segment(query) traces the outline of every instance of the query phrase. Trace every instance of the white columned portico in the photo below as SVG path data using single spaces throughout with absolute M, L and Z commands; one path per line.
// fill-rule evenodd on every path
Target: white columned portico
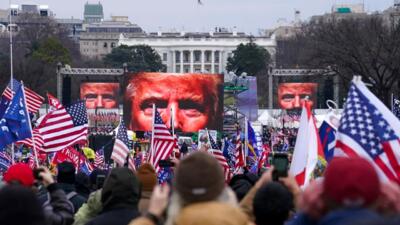
M 203 50 L 201 50 L 201 73 L 204 73 L 205 71 L 205 51 Z
M 171 56 L 172 60 L 172 72 L 175 73 L 176 73 L 176 51 L 174 51 L 176 50 L 172 51 L 172 58 Z
M 222 50 L 219 50 L 219 63 L 218 61 L 219 65 L 219 73 L 222 73 L 224 70 L 225 69 L 223 64 L 222 61 L 223 54 Z
M 194 71 L 194 50 L 190 50 L 190 73 L 193 73 Z
M 181 49 L 180 54 L 180 73 L 183 73 L 183 52 Z
M 215 68 L 214 64 L 215 58 L 215 50 L 212 50 L 211 53 L 211 73 L 215 73 Z

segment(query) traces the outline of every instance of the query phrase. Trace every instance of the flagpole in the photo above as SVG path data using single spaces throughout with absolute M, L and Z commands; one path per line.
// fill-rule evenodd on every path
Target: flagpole
M 26 113 L 29 126 L 32 138 L 33 148 L 34 155 L 36 167 L 39 167 L 39 165 L 37 153 L 35 140 L 32 129 L 32 126 L 29 114 L 28 114 L 26 98 L 24 87 L 24 84 L 22 80 L 21 82 L 21 86 L 23 94 L 24 102 L 24 103 L 26 107 Z M 14 154 L 14 151 L 13 152 Z
M 155 121 L 156 107 L 154 103 L 153 105 L 153 112 L 152 123 L 152 127 L 151 144 L 150 148 L 151 154 L 151 156 L 147 158 L 149 158 L 151 164 L 153 163 L 154 151 L 154 127 Z
M 172 131 L 172 136 L 175 136 L 174 125 L 175 121 L 174 108 L 172 107 L 174 107 L 173 105 L 170 109 L 171 121 L 170 119 Z
M 248 120 L 246 116 L 245 118 L 245 160 L 247 159 L 248 153 Z
M 9 0 L 9 24 L 10 32 L 9 30 L 10 46 L 10 81 L 11 95 L 11 99 L 12 99 L 14 94 L 13 91 L 14 91 L 13 88 L 13 47 L 12 28 L 12 19 L 11 4 L 11 0 Z M 15 151 L 14 149 L 15 147 L 13 142 L 11 146 L 11 151 L 12 159 L 11 163 L 14 164 L 15 160 L 14 159 L 15 155 Z

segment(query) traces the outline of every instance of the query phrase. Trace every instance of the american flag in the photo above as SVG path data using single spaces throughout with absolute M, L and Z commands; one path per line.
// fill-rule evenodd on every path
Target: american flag
M 229 181 L 231 177 L 231 173 L 229 165 L 221 150 L 219 148 L 215 141 L 213 139 L 209 132 L 207 130 L 210 147 L 211 148 L 207 151 L 211 154 L 217 159 L 223 168 L 225 176 L 225 181 Z
M 128 138 L 127 129 L 122 118 L 121 117 L 120 123 L 119 127 L 118 125 L 117 133 L 111 157 L 120 167 L 124 166 L 129 150 L 128 144 L 129 142 Z
M 92 164 L 83 156 L 83 161 L 80 166 L 80 171 L 84 173 L 89 176 L 93 171 L 94 169 Z
M 96 151 L 95 155 L 94 166 L 99 169 L 104 169 L 105 165 L 104 166 L 105 162 L 104 153 L 104 148 L 101 148 L 97 151 Z
M 29 113 L 36 113 L 42 104 L 44 100 L 44 98 L 33 91 L 26 87 L 24 87 L 24 89 L 26 97 L 26 101 Z M 11 89 L 10 82 L 7 87 L 3 93 L 3 97 L 4 95 L 9 102 L 11 100 L 13 95 L 15 95 L 15 90 L 19 90 L 18 89 L 21 85 L 21 83 L 14 79 L 12 80 L 13 84 L 13 88 L 14 92 L 13 93 Z
M 259 156 L 258 169 L 260 169 L 265 166 L 267 165 L 265 165 L 268 159 L 269 153 L 270 155 L 271 150 L 269 146 L 269 145 L 265 144 L 267 145 L 263 145 L 262 150 L 263 150 L 260 157 Z
M 135 160 L 133 152 L 131 152 L 130 154 L 129 152 L 128 163 L 128 168 L 135 172 L 136 171 Z
M 239 174 L 239 173 L 243 172 L 242 169 L 245 165 L 245 157 L 244 152 L 242 146 L 241 138 L 240 134 L 240 130 L 239 129 L 237 130 L 236 141 L 235 162 L 235 174 Z
M 53 152 L 62 150 L 70 146 L 77 144 L 85 144 L 87 140 L 88 127 L 87 112 L 84 101 L 78 101 L 65 108 L 53 111 L 47 114 L 44 118 L 41 123 L 37 128 L 43 139 L 43 150 L 46 152 Z
M 11 165 L 12 159 L 10 155 L 5 151 L 0 151 L 0 171 L 6 171 Z
M 28 164 L 30 168 L 34 169 L 35 167 L 35 159 L 34 154 L 32 151 L 29 155 L 28 159 L 28 163 L 26 164 Z
M 351 85 L 343 115 L 340 121 L 340 125 L 338 129 L 336 146 L 334 156 L 342 156 L 355 157 L 360 156 L 366 158 L 373 164 L 382 180 L 391 180 L 400 183 L 400 167 L 399 163 L 400 157 L 400 122 L 380 100 L 370 92 L 362 81 L 355 79 Z
M 33 143 L 32 138 L 29 138 L 16 142 L 16 144 L 22 144 L 30 148 L 34 149 L 34 148 L 38 151 L 44 151 L 43 147 L 44 143 L 43 138 L 39 132 L 38 129 L 33 129 L 32 132 L 33 136 L 33 140 L 35 140 L 35 143 Z
M 395 116 L 400 119 L 400 100 L 396 98 L 393 98 L 392 101 L 393 101 L 392 104 L 392 111 Z
M 156 170 L 157 174 L 160 170 L 159 163 L 160 160 L 164 160 L 168 159 L 171 154 L 172 153 L 174 148 L 177 147 L 177 142 L 176 138 L 172 135 L 167 127 L 163 122 L 161 117 L 157 109 L 155 109 L 155 113 L 153 127 L 154 133 L 152 134 L 154 139 L 152 148 L 153 152 L 151 154 L 150 160 L 152 165 L 153 165 Z

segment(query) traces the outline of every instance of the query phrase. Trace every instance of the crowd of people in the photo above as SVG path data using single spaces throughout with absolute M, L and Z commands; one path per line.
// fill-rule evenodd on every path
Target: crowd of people
M 375 225 L 386 224 L 400 224 L 400 188 L 398 184 L 380 180 L 373 166 L 367 161 L 361 158 L 334 158 L 326 169 L 324 175 L 304 187 L 298 187 L 296 179 L 289 174 L 287 177 L 275 177 L 273 166 L 261 174 L 244 173 L 235 175 L 229 182 L 225 181 L 224 172 L 219 162 L 211 155 L 202 151 L 197 151 L 184 157 L 173 166 L 173 177 L 164 183 L 159 184 L 156 171 L 151 164 L 143 163 L 135 172 L 127 167 L 114 168 L 109 171 L 95 170 L 89 176 L 76 172 L 73 164 L 69 162 L 58 163 L 56 176 L 45 167 L 32 170 L 27 164 L 17 163 L 11 166 L 3 175 L 0 187 L 0 224 L 5 225 L 101 225 L 105 224 L 122 225 L 231 225 L 244 225 L 248 224 L 265 225 L 310 225 L 365 224 Z

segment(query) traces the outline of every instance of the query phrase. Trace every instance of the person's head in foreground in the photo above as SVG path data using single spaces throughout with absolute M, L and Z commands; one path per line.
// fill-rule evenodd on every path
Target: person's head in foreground
M 75 171 L 75 167 L 73 163 L 66 161 L 63 162 L 57 165 L 57 181 L 58 183 L 75 184 L 76 178 Z
M 127 126 L 132 130 L 145 131 L 151 131 L 153 112 L 152 105 L 155 104 L 165 124 L 170 127 L 171 116 L 174 118 L 174 125 L 175 129 L 185 132 L 195 132 L 206 127 L 210 129 L 217 129 L 221 123 L 222 113 L 221 97 L 219 92 L 222 90 L 223 81 L 222 77 L 217 75 L 203 74 L 145 73 L 139 73 L 131 76 L 125 91 L 125 104 L 124 113 L 126 121 L 130 121 Z
M 176 191 L 185 203 L 186 204 L 216 200 L 215 199 L 220 195 L 224 189 L 225 185 L 223 169 L 219 162 L 211 155 L 205 152 L 195 152 L 183 159 L 179 164 L 176 171 L 174 183 L 174 187 Z
M 380 194 L 380 184 L 378 176 L 372 165 L 367 160 L 360 158 L 334 158 L 325 171 L 323 185 L 323 197 L 330 208 L 345 207 L 368 207 L 374 204 L 377 200 Z
M 253 203 L 253 211 L 255 219 L 257 225 L 266 225 L 270 224 L 277 225 L 283 225 L 285 221 L 289 218 L 290 212 L 294 209 L 293 198 L 293 194 L 282 184 L 278 182 L 271 182 L 262 186 L 257 192 L 254 198 Z
M 7 184 L 19 184 L 28 188 L 33 186 L 35 180 L 34 178 L 33 171 L 27 164 L 21 163 L 17 163 L 13 165 L 9 167 L 9 168 L 5 173 L 3 179 Z
M 21 183 L 22 184 L 13 184 L 7 185 L 0 189 L 0 224 L 5 225 L 41 225 L 46 224 L 44 213 L 41 205 L 34 192 L 29 187 L 23 186 L 25 184 Z

